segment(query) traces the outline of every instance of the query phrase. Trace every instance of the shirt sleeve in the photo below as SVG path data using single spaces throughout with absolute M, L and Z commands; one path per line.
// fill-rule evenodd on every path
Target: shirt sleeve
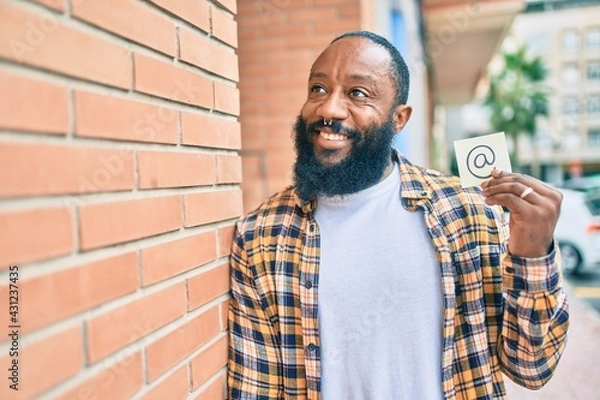
M 528 258 L 518 257 L 507 254 L 502 262 L 503 274 L 504 318 L 502 328 L 502 336 L 499 342 L 499 357 L 503 372 L 515 382 L 530 389 L 539 389 L 551 378 L 565 347 L 569 321 L 568 302 L 563 287 L 558 244 L 554 241 L 552 250 L 547 256 L 536 258 Z
M 245 400 L 271 400 L 282 398 L 281 387 L 279 380 L 281 367 L 278 361 L 278 343 L 264 304 L 266 300 L 257 289 L 248 260 L 248 255 L 242 235 L 237 224 L 230 257 L 231 279 L 231 295 L 229 311 L 229 350 L 228 373 L 228 399 Z

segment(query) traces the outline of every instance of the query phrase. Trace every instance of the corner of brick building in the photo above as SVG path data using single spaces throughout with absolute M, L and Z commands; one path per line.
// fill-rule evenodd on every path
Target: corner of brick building
M 375 0 L 260 0 L 239 3 L 238 19 L 241 106 L 240 119 L 242 130 L 242 151 L 244 207 L 245 212 L 252 210 L 269 196 L 291 184 L 291 173 L 295 155 L 292 134 L 293 124 L 306 98 L 308 74 L 312 63 L 324 48 L 337 36 L 348 31 L 373 28 Z

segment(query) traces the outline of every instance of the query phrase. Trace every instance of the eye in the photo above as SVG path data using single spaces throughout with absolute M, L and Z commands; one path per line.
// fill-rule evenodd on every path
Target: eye
M 355 88 L 350 91 L 349 94 L 354 97 L 368 97 L 367 93 L 364 90 L 358 89 Z
M 324 87 L 322 85 L 316 84 L 317 85 L 313 85 L 310 89 L 310 92 L 313 93 L 325 93 L 326 91 Z

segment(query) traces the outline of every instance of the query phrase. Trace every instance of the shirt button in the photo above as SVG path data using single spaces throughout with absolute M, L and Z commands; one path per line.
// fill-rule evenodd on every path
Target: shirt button
M 506 267 L 506 272 L 511 274 L 515 272 L 515 269 L 512 267 Z
M 312 282 L 313 281 L 308 280 L 306 281 L 305 282 L 305 286 L 307 289 L 311 289 L 313 285 Z
M 310 352 L 314 352 L 316 348 L 316 345 L 312 343 L 311 343 L 307 346 L 307 350 Z
M 428 192 L 426 191 L 421 191 L 420 195 L 424 197 L 428 195 Z
M 309 226 L 309 230 L 310 232 L 314 232 L 315 228 L 315 224 L 313 223 L 312 222 Z

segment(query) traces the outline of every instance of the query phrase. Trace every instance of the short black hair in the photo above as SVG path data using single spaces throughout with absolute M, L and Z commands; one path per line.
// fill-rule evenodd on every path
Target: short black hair
M 387 50 L 391 58 L 390 72 L 396 84 L 396 105 L 406 104 L 407 102 L 409 90 L 409 73 L 407 65 L 399 51 L 386 39 L 384 37 L 368 31 L 351 31 L 341 35 L 334 39 L 331 43 L 347 37 L 359 37 L 364 38 L 382 47 Z

